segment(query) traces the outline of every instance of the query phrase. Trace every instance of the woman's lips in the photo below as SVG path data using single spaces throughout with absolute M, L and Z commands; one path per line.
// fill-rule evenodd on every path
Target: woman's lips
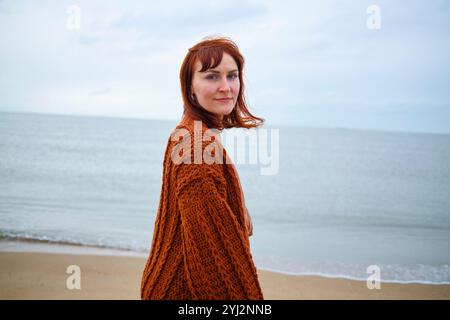
M 215 99 L 218 101 L 223 102 L 227 102 L 232 100 L 232 98 L 227 98 L 225 99 Z

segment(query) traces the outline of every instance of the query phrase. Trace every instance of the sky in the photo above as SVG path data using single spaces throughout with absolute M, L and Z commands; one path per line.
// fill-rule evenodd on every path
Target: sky
M 228 37 L 236 42 L 245 59 L 244 76 L 245 96 L 252 114 L 265 118 L 267 125 L 278 126 L 285 125 L 415 132 L 450 133 L 450 1 L 419 1 L 415 0 L 381 1 L 322 0 L 314 1 L 255 1 L 239 0 L 217 1 L 136 1 L 100 0 L 77 1 L 22 1 L 0 0 L 0 111 L 65 114 L 179 120 L 183 110 L 178 71 L 189 48 L 206 36 L 219 35 Z

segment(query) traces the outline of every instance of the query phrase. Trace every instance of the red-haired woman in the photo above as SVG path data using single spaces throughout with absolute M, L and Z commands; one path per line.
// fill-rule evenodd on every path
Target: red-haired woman
M 243 71 L 244 59 L 233 41 L 224 37 L 206 38 L 189 49 L 180 70 L 180 78 L 184 109 L 182 118 L 168 141 L 164 158 L 162 186 L 150 253 L 141 279 L 141 298 L 178 300 L 209 299 L 229 300 L 233 299 L 262 300 L 263 296 L 257 273 L 250 250 L 249 238 L 252 234 L 252 223 L 245 204 L 242 189 L 236 169 L 221 143 L 218 133 L 227 128 L 254 128 L 263 124 L 264 119 L 253 116 L 248 110 L 244 97 Z

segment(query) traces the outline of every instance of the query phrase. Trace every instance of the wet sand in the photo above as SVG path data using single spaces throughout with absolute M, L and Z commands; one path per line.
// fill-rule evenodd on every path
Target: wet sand
M 132 256 L 120 256 L 84 254 L 49 253 L 33 252 L 0 252 L 0 299 L 140 299 L 140 278 L 146 261 L 146 257 Z M 327 277 L 287 275 L 258 269 L 259 278 L 265 299 L 270 300 L 286 299 L 288 300 L 319 299 L 450 299 L 450 285 L 407 284 L 387 283 L 381 283 L 381 289 L 368 289 L 365 281 L 361 281 Z M 67 280 L 74 275 L 66 272 L 70 265 L 80 266 L 80 289 L 68 289 Z

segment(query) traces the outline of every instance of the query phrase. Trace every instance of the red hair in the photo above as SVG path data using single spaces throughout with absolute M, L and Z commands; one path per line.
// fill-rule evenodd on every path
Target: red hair
M 265 119 L 257 117 L 251 114 L 247 106 L 244 95 L 244 86 L 243 77 L 244 59 L 237 46 L 231 39 L 224 37 L 216 37 L 212 38 L 208 38 L 198 43 L 191 47 L 185 57 L 180 70 L 180 75 L 181 89 L 184 106 L 184 112 L 194 119 L 203 121 L 210 128 L 215 128 L 221 130 L 234 127 L 247 129 L 257 127 L 263 124 Z M 230 114 L 223 116 L 222 122 L 212 113 L 203 108 L 196 100 L 192 98 L 191 86 L 194 72 L 194 67 L 197 60 L 202 64 L 201 72 L 217 67 L 221 62 L 224 51 L 232 56 L 238 66 L 240 86 L 236 105 Z

